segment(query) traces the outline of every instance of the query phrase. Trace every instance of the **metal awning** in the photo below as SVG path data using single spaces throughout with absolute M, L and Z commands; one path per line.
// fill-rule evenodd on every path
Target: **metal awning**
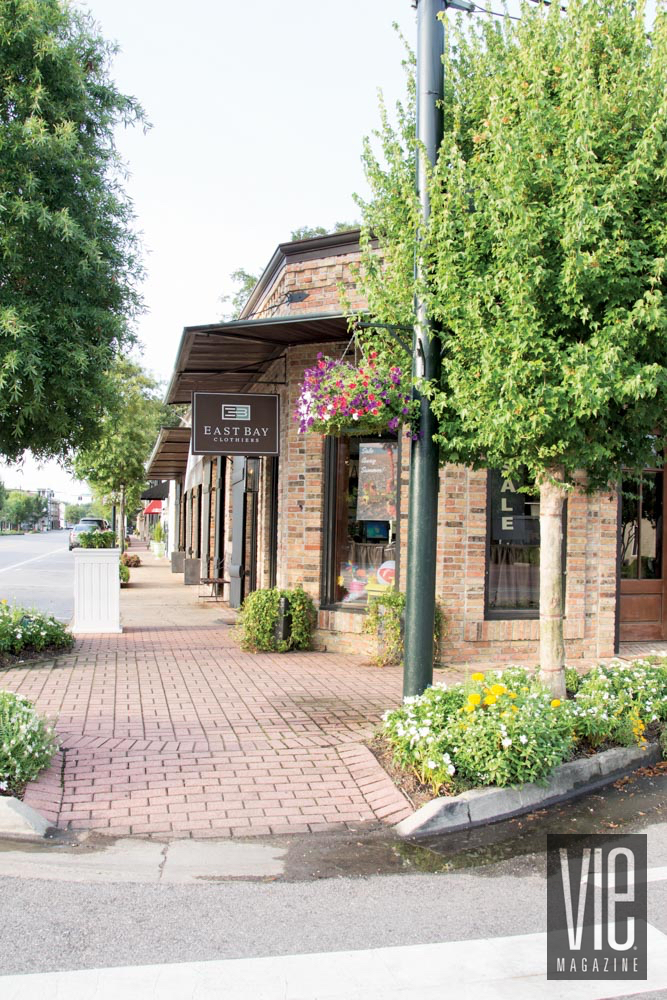
M 140 499 L 144 500 L 165 499 L 169 496 L 169 484 L 166 480 L 148 488 L 140 494 Z
M 274 360 L 282 356 L 288 346 L 338 342 L 349 339 L 348 320 L 344 315 L 319 314 L 307 316 L 232 321 L 227 323 L 188 327 L 184 329 L 172 377 L 164 400 L 168 403 L 190 403 L 192 391 L 244 392 L 259 379 Z
M 185 474 L 190 446 L 191 429 L 187 427 L 180 427 L 166 428 L 162 427 L 160 431 L 152 454 L 148 462 L 146 473 L 148 479 L 157 479 L 180 480 Z
M 158 514 L 162 512 L 162 500 L 151 500 L 142 512 L 144 516 Z

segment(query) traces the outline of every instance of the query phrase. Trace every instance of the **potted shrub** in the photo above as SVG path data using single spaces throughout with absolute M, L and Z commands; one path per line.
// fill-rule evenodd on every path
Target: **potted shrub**
M 163 558 L 165 553 L 164 531 L 161 520 L 160 522 L 159 520 L 152 530 L 150 548 L 154 555 L 159 558 Z
M 120 623 L 120 590 L 119 563 L 120 549 L 115 546 L 115 532 L 94 530 L 79 534 L 80 547 L 73 549 L 75 564 L 74 587 L 74 614 L 72 630 L 75 634 L 106 633 L 118 633 L 122 631 Z
M 390 587 L 369 601 L 367 612 L 362 628 L 364 633 L 375 636 L 377 640 L 377 651 L 372 661 L 378 666 L 402 664 L 404 653 L 404 626 L 405 594 Z M 434 664 L 439 661 L 440 641 L 447 632 L 441 608 L 436 603 L 433 643 L 434 647 Z
M 245 598 L 238 617 L 237 634 L 242 648 L 249 651 L 286 652 L 293 649 L 310 649 L 317 614 L 312 600 L 300 586 L 292 590 L 274 588 L 253 591 Z

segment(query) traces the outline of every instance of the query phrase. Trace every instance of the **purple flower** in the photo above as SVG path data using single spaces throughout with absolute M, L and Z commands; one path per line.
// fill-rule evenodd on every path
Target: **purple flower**
M 393 431 L 395 431 L 399 425 L 399 421 L 397 417 L 394 417 L 389 420 L 388 424 L 388 428 Z

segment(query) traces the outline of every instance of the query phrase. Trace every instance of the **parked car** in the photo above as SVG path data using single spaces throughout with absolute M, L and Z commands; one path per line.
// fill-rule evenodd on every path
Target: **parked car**
M 70 532 L 69 537 L 69 549 L 71 552 L 73 548 L 80 547 L 79 535 L 84 532 L 97 531 L 102 530 L 97 523 L 84 522 L 82 521 L 74 526 Z
M 82 517 L 79 523 L 84 524 L 93 524 L 102 531 L 110 530 L 109 522 L 103 518 L 91 516 Z

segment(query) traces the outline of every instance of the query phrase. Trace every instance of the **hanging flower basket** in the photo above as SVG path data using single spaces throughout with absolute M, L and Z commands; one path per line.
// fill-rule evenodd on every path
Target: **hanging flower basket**
M 416 407 L 411 398 L 410 375 L 404 373 L 398 365 L 387 368 L 378 364 L 376 351 L 372 353 L 358 366 L 344 360 L 327 358 L 319 353 L 317 366 L 306 370 L 294 416 L 299 425 L 300 434 L 308 431 L 337 436 L 343 434 L 371 435 L 397 431 L 400 424 L 410 424 Z

